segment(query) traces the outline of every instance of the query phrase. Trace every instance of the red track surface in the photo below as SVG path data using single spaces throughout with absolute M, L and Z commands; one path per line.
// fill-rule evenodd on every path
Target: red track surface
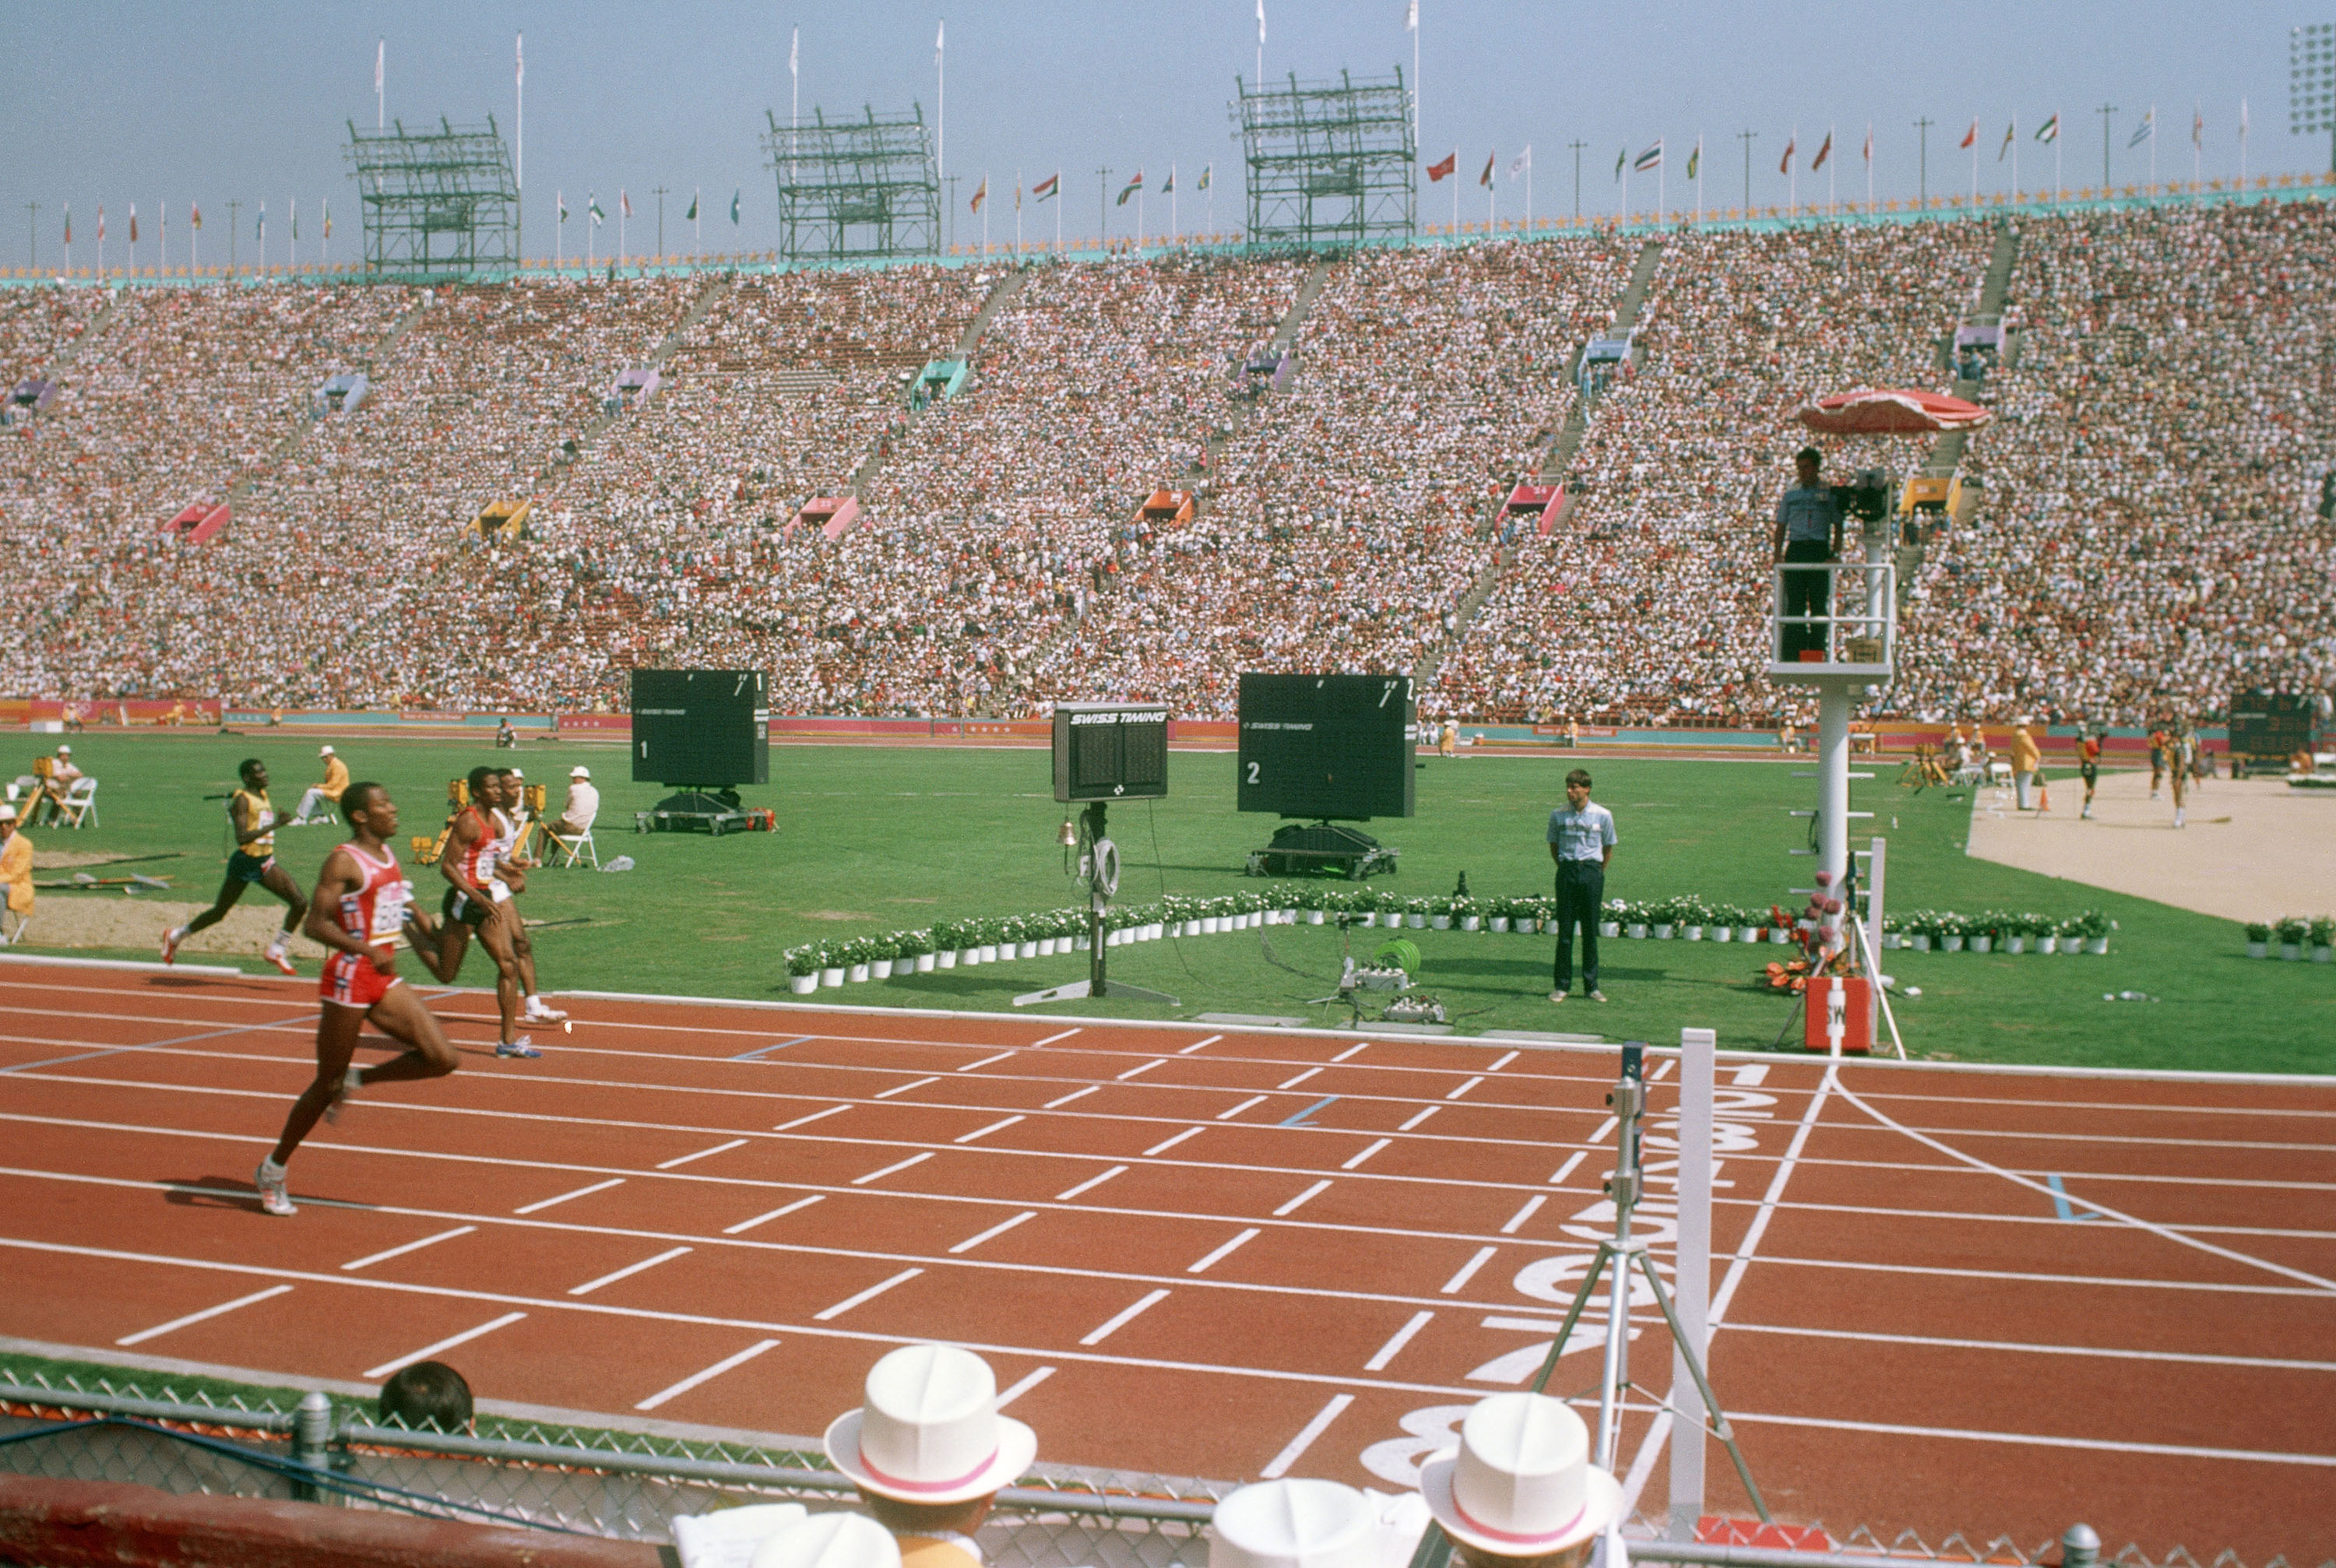
M 311 1139 L 292 1165 L 297 1219 L 261 1215 L 248 1183 L 309 1068 L 316 1004 L 309 983 L 6 966 L 0 977 L 0 1333 L 239 1367 L 351 1379 L 486 1327 L 445 1353 L 488 1398 L 807 1435 L 854 1403 L 867 1366 L 903 1339 L 948 1338 L 984 1350 L 1014 1398 L 1049 1461 L 1233 1479 L 1271 1469 L 1400 1485 L 1471 1401 L 1525 1378 L 1605 1221 L 1611 1055 L 1464 1043 L 589 1000 L 540 1062 L 496 1061 L 486 998 L 468 992 L 438 1002 L 466 1057 L 453 1079 L 378 1089 Z M 2036 1543 L 2084 1517 L 2116 1544 L 2320 1562 L 2336 1534 L 2336 1087 L 2016 1074 L 1789 1061 L 1722 1065 L 1713 1369 L 1755 1472 L 1780 1518 Z M 1666 1477 L 1641 1401 L 1621 1448 L 1659 1518 Z M 1636 1366 L 1659 1388 L 1669 1378 L 1660 1319 L 1644 1312 Z M 1596 1338 L 1565 1356 L 1553 1388 L 1594 1386 Z M 1710 1512 L 1747 1511 L 1715 1444 Z M 2062 1183 L 2078 1218 L 2003 1172 Z M 159 1326 L 277 1287 L 287 1289 L 162 1333 Z M 676 1394 L 674 1387 L 767 1341 L 776 1342 Z M 2149 1223 L 2081 1217 L 2092 1203 Z

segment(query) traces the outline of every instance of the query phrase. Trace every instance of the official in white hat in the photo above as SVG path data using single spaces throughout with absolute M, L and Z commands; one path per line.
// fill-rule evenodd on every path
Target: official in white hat
M 815 1514 L 781 1527 L 762 1544 L 752 1557 L 752 1568 L 901 1568 L 902 1555 L 891 1534 L 876 1522 L 860 1514 L 838 1512 Z
M 1242 1487 L 1222 1499 L 1212 1514 L 1209 1568 L 1381 1568 L 1383 1557 L 1377 1515 L 1363 1493 L 1343 1484 L 1319 1479 L 1285 1479 Z
M 959 1348 L 922 1343 L 896 1349 L 879 1360 L 867 1376 L 863 1407 L 838 1417 L 824 1435 L 824 1447 L 832 1464 L 856 1485 L 874 1517 L 898 1538 L 905 1568 L 979 1568 L 983 1555 L 972 1537 L 988 1513 L 996 1492 L 1025 1473 L 1036 1457 L 1037 1439 L 1029 1427 L 998 1414 L 996 1378 L 983 1359 Z
M 1588 1562 L 1598 1540 L 1620 1523 L 1622 1494 L 1613 1475 L 1591 1465 L 1589 1434 L 1581 1417 L 1559 1399 L 1521 1392 L 1492 1396 L 1475 1407 L 1462 1423 L 1459 1448 L 1434 1456 L 1421 1468 L 1421 1489 L 1429 1511 L 1471 1568 L 1514 1568 L 1527 1563 L 1541 1568 L 1576 1568 Z M 1606 1568 L 1621 1568 L 1619 1550 L 1610 1549 Z
M 295 827 L 317 823 L 331 823 L 336 819 L 339 802 L 351 779 L 350 769 L 330 744 L 321 746 L 318 755 L 323 761 L 325 776 L 321 782 L 307 788 L 287 826 Z

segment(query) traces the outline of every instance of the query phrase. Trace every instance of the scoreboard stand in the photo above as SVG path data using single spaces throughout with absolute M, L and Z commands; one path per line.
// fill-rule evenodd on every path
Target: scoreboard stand
M 1119 881 L 1120 853 L 1107 835 L 1107 803 L 1114 800 L 1165 798 L 1167 791 L 1166 743 L 1168 716 L 1164 704 L 1074 703 L 1056 705 L 1052 721 L 1055 798 L 1060 803 L 1085 804 L 1076 831 L 1066 823 L 1066 844 L 1075 842 L 1079 852 L 1079 874 L 1088 886 L 1090 976 L 1085 979 L 1012 998 L 1016 1008 L 1102 996 L 1178 1007 L 1177 997 L 1107 979 L 1105 914 Z
M 1251 876 L 1276 876 L 1319 872 L 1360 881 L 1381 872 L 1392 874 L 1397 869 L 1397 848 L 1384 845 L 1362 831 L 1325 821 L 1314 824 L 1290 823 L 1279 829 L 1267 847 L 1250 852 L 1245 872 Z
M 704 832 L 716 837 L 762 825 L 764 813 L 745 809 L 735 785 L 768 784 L 768 685 L 764 673 L 749 670 L 635 669 L 632 673 L 632 781 L 662 784 L 678 792 L 635 815 L 636 832 Z

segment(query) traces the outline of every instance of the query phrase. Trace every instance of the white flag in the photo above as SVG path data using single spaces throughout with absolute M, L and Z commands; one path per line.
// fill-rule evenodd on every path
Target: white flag
M 1409 0 L 1406 22 L 1406 30 L 1416 32 L 1418 26 L 1418 0 Z
M 937 26 L 936 45 L 937 65 L 944 51 L 945 36 L 945 18 Z
M 524 78 L 523 43 L 523 34 L 515 34 L 515 85 L 523 85 Z
M 1266 41 L 1266 20 L 1264 0 L 1257 0 L 1256 14 L 1258 27 L 1258 42 L 1261 47 Z
M 1509 179 L 1515 180 L 1531 168 L 1532 151 L 1529 143 L 1513 161 L 1509 170 Z
M 791 75 L 799 75 L 799 25 L 793 30 L 791 39 L 790 58 L 789 62 Z
M 384 72 L 385 54 L 385 40 L 378 40 L 374 82 L 377 94 L 382 91 L 384 83 Z

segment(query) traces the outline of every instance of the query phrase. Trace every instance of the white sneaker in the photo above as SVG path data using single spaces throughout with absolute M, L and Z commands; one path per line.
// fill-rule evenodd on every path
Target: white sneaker
M 287 1188 L 288 1174 L 287 1168 L 264 1159 L 256 1171 L 255 1183 L 263 1210 L 269 1214 L 282 1217 L 297 1214 L 297 1207 L 289 1199 Z
M 297 973 L 297 968 L 289 958 L 285 947 L 280 943 L 273 943 L 264 950 L 263 957 L 286 975 L 295 977 Z
M 166 964 L 174 964 L 177 950 L 186 935 L 183 926 L 168 928 L 162 937 L 160 951 L 161 961 Z
M 566 1021 L 569 1017 L 567 1013 L 552 1008 L 539 996 L 531 996 L 526 998 L 523 1012 L 524 1020 L 530 1023 L 551 1023 Z
M 543 1053 L 533 1046 L 530 1036 L 522 1035 L 511 1041 L 499 1043 L 494 1053 L 499 1057 L 533 1059 L 540 1058 Z

